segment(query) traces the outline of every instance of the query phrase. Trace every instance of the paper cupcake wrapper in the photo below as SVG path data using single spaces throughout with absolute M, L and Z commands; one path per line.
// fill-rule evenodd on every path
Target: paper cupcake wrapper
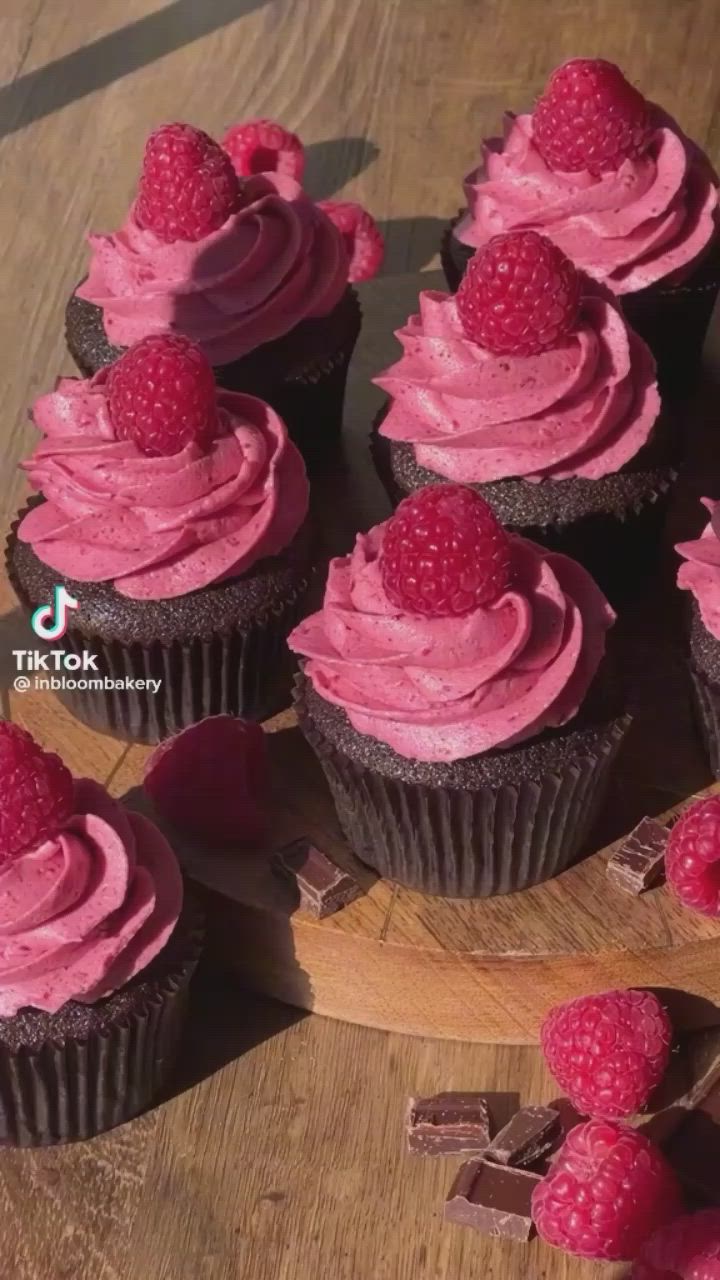
M 156 693 L 144 688 L 65 689 L 61 696 L 74 714 L 95 729 L 145 743 L 155 743 L 208 716 L 228 714 L 254 720 L 264 720 L 289 705 L 294 663 L 285 640 L 302 615 L 305 589 L 299 589 L 282 610 L 245 628 L 183 643 L 140 645 L 105 641 L 101 637 L 69 628 L 62 642 L 67 651 L 76 653 L 91 652 L 97 657 L 97 672 L 88 672 L 89 677 L 112 681 L 160 679 L 162 683 Z
M 174 1067 L 186 1012 L 189 984 L 199 959 L 203 933 L 199 917 L 186 945 L 186 955 L 138 1010 L 124 1009 L 116 1025 L 80 1040 L 49 1041 L 37 1050 L 12 1050 L 0 1045 L 0 1145 L 19 1147 L 42 1147 L 86 1139 L 106 1131 L 143 1112 L 164 1091 Z
M 663 529 L 676 472 L 668 466 L 664 479 L 646 492 L 642 501 L 628 507 L 623 516 L 606 513 L 593 513 L 569 522 L 551 522 L 541 525 L 520 526 L 503 520 L 508 528 L 553 551 L 567 555 L 583 564 L 614 604 L 622 604 L 628 594 L 636 591 L 638 582 L 654 572 L 661 558 Z M 390 441 L 380 435 L 379 429 L 386 412 L 384 405 L 374 419 L 370 437 L 370 450 L 377 473 L 392 505 L 396 506 L 410 491 L 403 488 L 393 472 Z M 474 485 L 481 494 L 488 496 L 486 486 Z M 437 482 L 444 482 L 444 477 L 437 475 Z
M 345 837 L 356 856 L 384 877 L 424 893 L 449 897 L 485 898 L 521 890 L 559 875 L 581 852 L 604 796 L 611 766 L 630 722 L 628 718 L 613 722 L 592 755 L 583 756 L 561 770 L 519 785 L 485 786 L 473 792 L 439 786 L 429 787 L 387 777 L 354 761 L 328 741 L 309 716 L 302 694 L 296 695 L 300 727 L 315 752 L 324 771 Z
M 697 723 L 714 778 L 720 778 L 720 688 L 712 683 L 695 666 L 689 665 L 693 694 L 693 702 Z
M 465 245 L 454 236 L 454 230 L 465 210 L 460 210 L 458 214 L 450 221 L 443 233 L 440 249 L 441 265 L 445 276 L 449 291 L 454 294 L 458 288 L 467 266 L 475 251 L 472 247 Z

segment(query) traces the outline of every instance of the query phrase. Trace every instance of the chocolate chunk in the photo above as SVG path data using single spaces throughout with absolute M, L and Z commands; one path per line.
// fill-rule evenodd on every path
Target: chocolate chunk
M 488 1235 L 521 1241 L 529 1241 L 534 1233 L 531 1208 L 532 1189 L 541 1181 L 540 1176 L 524 1169 L 508 1168 L 479 1159 L 465 1163 L 458 1172 L 446 1202 L 444 1214 L 447 1221 L 471 1227 Z
M 528 1106 L 521 1109 L 495 1137 L 485 1153 L 486 1159 L 500 1165 L 526 1168 L 533 1165 L 553 1149 L 560 1127 L 560 1117 L 557 1110 L 541 1106 Z
M 320 919 L 335 913 L 362 895 L 362 889 L 355 879 L 336 865 L 320 850 L 307 839 L 301 838 L 273 854 L 272 861 L 273 870 L 287 879 L 297 888 L 300 898 L 300 906 L 316 918 Z
M 666 1146 L 666 1154 L 673 1168 L 687 1191 L 701 1199 L 703 1203 L 720 1204 L 720 1068 L 713 1082 L 693 1109 L 689 1111 Z
M 422 1099 L 411 1099 L 408 1106 L 407 1125 L 407 1150 L 415 1155 L 484 1154 L 490 1143 L 490 1113 L 486 1097 L 480 1093 L 445 1092 Z
M 667 828 L 652 818 L 645 817 L 634 829 L 609 859 L 606 870 L 607 877 L 617 888 L 636 896 L 659 882 L 663 875 L 665 854 L 669 834 Z

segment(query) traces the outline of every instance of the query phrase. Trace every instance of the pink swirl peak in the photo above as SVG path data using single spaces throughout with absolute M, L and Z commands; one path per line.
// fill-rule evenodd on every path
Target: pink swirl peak
M 151 334 L 178 331 L 198 344 L 214 366 L 233 362 L 263 344 L 283 336 L 303 320 L 328 315 L 342 297 L 348 283 L 348 257 L 341 234 L 324 213 L 304 193 L 295 179 L 273 172 L 246 179 L 242 206 L 217 230 L 199 241 L 165 242 L 139 224 L 134 204 L 119 232 L 89 237 L 91 256 L 88 278 L 78 287 L 77 296 L 101 307 L 106 335 L 114 345 L 126 347 Z
M 425 761 L 452 761 L 523 741 L 550 727 L 565 724 L 577 713 L 604 653 L 605 633 L 615 620 L 611 608 L 587 572 L 575 562 L 520 538 L 512 538 L 513 578 L 511 587 L 493 602 L 462 617 L 420 617 L 402 613 L 389 602 L 382 585 L 379 561 L 385 524 L 359 536 L 351 556 L 332 561 L 322 609 L 301 623 L 290 636 L 289 646 L 307 660 L 303 670 L 320 696 L 344 710 L 355 730 L 387 744 L 403 757 Z
M 157 828 L 144 817 L 126 811 L 96 783 L 84 778 L 75 783 L 75 812 L 59 833 L 5 865 L 0 871 L 0 1016 L 11 1016 L 26 1005 L 54 1013 L 70 1000 L 90 1003 L 113 993 L 147 966 L 166 944 L 178 920 L 183 900 L 182 880 L 175 854 Z
M 19 526 L 18 537 L 29 544 L 42 561 L 62 575 L 83 582 L 111 581 L 120 594 L 140 600 L 176 597 L 245 572 L 261 559 L 281 553 L 304 522 L 308 507 L 308 485 L 302 460 L 276 413 L 262 401 L 237 393 L 218 392 L 219 433 L 206 450 L 193 441 L 174 456 L 146 456 L 132 441 L 116 441 L 108 413 L 106 390 L 107 368 L 88 380 L 60 379 L 55 391 L 39 398 L 32 415 L 44 438 L 24 467 L 34 488 L 47 500 L 30 511 Z
M 532 356 L 496 355 L 466 337 L 454 297 L 431 291 L 420 293 L 420 311 L 396 334 L 404 350 L 400 360 L 374 380 L 393 397 L 379 432 L 388 439 L 412 444 L 418 463 L 447 478 L 464 483 L 482 483 L 516 476 L 535 481 L 579 476 L 596 479 L 619 470 L 646 444 L 660 409 L 653 357 L 641 339 L 627 326 L 618 307 L 594 288 L 583 297 L 579 325 L 555 347 Z
M 697 602 L 704 625 L 716 639 L 720 640 L 720 502 L 706 498 L 701 500 L 710 514 L 710 519 L 699 539 L 678 543 L 675 549 L 685 560 L 678 572 L 677 583 L 679 588 L 690 591 Z
M 468 211 L 455 230 L 460 242 L 477 249 L 497 233 L 517 228 L 533 228 L 546 234 L 581 268 L 619 294 L 641 290 L 659 281 L 687 273 L 708 247 L 717 230 L 718 182 L 707 158 L 670 117 L 653 106 L 657 124 L 647 150 L 640 157 L 624 159 L 617 171 L 596 176 L 586 171 L 564 173 L 549 169 L 533 142 L 532 115 L 505 116 L 505 137 L 484 143 L 482 165 L 468 176 L 465 183 Z

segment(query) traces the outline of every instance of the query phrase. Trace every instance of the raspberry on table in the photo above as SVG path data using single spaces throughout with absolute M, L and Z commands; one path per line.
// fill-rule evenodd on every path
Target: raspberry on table
M 580 275 L 568 257 L 546 237 L 533 230 L 505 232 L 494 237 L 477 251 L 469 262 L 456 296 L 457 310 L 467 337 L 495 354 L 534 355 L 555 346 L 576 326 L 580 304 Z
M 666 874 L 669 887 L 684 906 L 710 917 L 720 917 L 720 796 L 714 796 L 709 799 L 698 801 L 686 811 L 671 830 L 666 851 Z
M 133 441 L 148 456 L 172 456 L 194 441 L 201 447 L 207 447 L 217 430 L 216 387 L 212 367 L 198 346 L 181 335 L 150 335 L 129 348 L 109 370 L 107 383 L 108 411 L 117 439 Z
M 720 1280 L 720 1209 L 711 1209 L 684 1216 L 660 1228 L 643 1246 L 632 1270 L 630 1280 Z
M 353 283 L 369 280 L 379 272 L 384 258 L 384 239 L 377 224 L 370 214 L 357 202 L 324 200 L 318 202 L 318 207 L 322 209 L 341 233 L 347 249 L 349 261 L 348 280 Z
M 260 725 L 229 715 L 209 716 L 159 744 L 146 762 L 143 785 L 161 814 L 180 830 L 188 831 L 217 845 L 257 843 L 262 837 L 267 822 L 268 762 L 265 733 Z
M 676 1177 L 660 1151 L 642 1134 L 628 1126 L 595 1118 L 572 1129 L 554 1160 L 549 1173 L 533 1190 L 532 1205 L 533 1219 L 539 1235 L 547 1243 L 578 1257 L 610 1261 L 630 1261 L 636 1258 L 641 1247 L 652 1233 L 682 1213 L 682 1197 Z
M 71 773 L 56 754 L 44 751 L 28 732 L 8 721 L 0 721 L 0 775 L 3 781 L 0 796 L 0 866 L 56 834 L 73 813 L 74 784 Z
M 240 204 L 240 187 L 238 178 L 228 155 L 210 136 L 188 124 L 174 123 L 161 126 L 151 134 L 146 144 L 136 206 L 136 216 L 141 225 L 152 232 L 162 241 L 170 243 L 180 240 L 198 241 L 221 227 Z
M 533 112 L 533 139 L 538 150 L 551 170 L 565 172 L 587 171 L 596 176 L 617 170 L 625 159 L 638 157 L 647 147 L 653 130 L 649 105 L 641 93 L 630 84 L 616 65 L 605 60 L 576 58 L 567 62 L 554 71 Z
M 303 145 L 298 136 L 271 119 L 260 118 L 239 123 L 228 129 L 222 141 L 222 146 L 228 154 L 237 175 L 245 177 L 263 173 L 276 172 L 301 182 L 305 165 L 305 154 Z
M 541 1045 L 550 1070 L 579 1113 L 609 1119 L 619 1119 L 641 1110 L 664 1075 L 669 1062 L 672 1040 L 672 1027 L 667 1012 L 653 993 L 641 990 L 613 990 L 601 994 L 582 997 L 563 1003 L 550 1011 L 541 1029 Z
M 392 604 L 407 612 L 427 616 L 462 616 L 495 600 L 508 587 L 511 570 L 511 542 L 489 505 L 473 490 L 458 484 L 438 484 L 426 487 L 404 499 L 386 525 L 380 559 L 381 575 L 385 591 Z

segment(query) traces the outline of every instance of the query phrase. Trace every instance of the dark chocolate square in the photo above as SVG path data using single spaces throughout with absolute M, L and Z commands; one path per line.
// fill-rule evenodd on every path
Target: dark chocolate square
M 460 1169 L 450 1191 L 445 1207 L 444 1216 L 447 1221 L 471 1227 L 487 1235 L 519 1241 L 529 1241 L 534 1233 L 531 1203 L 533 1190 L 541 1181 L 540 1176 L 527 1170 L 505 1167 L 479 1159 L 467 1162 Z
M 274 871 L 281 875 L 296 887 L 302 908 L 319 919 L 335 913 L 362 895 L 362 889 L 354 878 L 331 861 L 326 855 L 307 839 L 300 838 L 272 855 L 271 863 Z

